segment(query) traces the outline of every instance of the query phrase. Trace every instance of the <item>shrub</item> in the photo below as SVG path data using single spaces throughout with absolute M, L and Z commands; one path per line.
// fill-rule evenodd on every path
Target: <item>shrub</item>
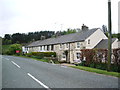
M 86 61 L 83 61 L 78 65 L 82 66 L 86 66 Z
M 26 53 L 25 55 L 29 57 L 33 56 L 32 55 L 32 53 Z
M 95 68 L 95 63 L 91 63 L 89 66 L 89 67 L 94 68 Z
M 86 62 L 81 61 L 83 62 L 79 65 L 84 66 L 86 66 L 99 69 L 106 70 L 107 70 L 107 58 L 108 60 L 107 53 L 107 49 L 82 49 L 81 52 L 81 57 L 80 57 L 82 61 L 84 57 L 86 57 L 86 61 L 85 59 Z M 120 72 L 120 48 L 116 48 L 118 49 L 113 49 L 112 58 L 113 65 L 111 62 L 111 71 Z
M 3 53 L 3 54 L 12 55 L 20 55 L 21 53 L 22 49 L 20 44 L 11 44 L 13 45 L 9 45 L 5 46 L 4 44 Z M 16 53 L 16 50 L 19 50 L 20 52 L 20 53 Z
M 54 52 L 30 52 L 32 53 L 27 53 L 26 56 L 30 57 L 34 57 L 40 59 L 44 58 L 45 57 L 53 57 L 51 56 L 56 57 L 56 53 Z
M 111 71 L 118 72 L 120 72 L 120 66 L 119 65 L 111 64 Z

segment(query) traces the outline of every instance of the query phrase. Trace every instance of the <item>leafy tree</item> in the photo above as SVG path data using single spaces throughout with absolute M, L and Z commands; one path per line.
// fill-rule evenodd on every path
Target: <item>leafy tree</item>
M 12 44 L 12 40 L 4 39 L 3 37 L 2 42 L 3 43 L 1 44 L 6 45 Z
M 7 53 L 7 54 L 12 55 L 16 54 L 16 50 L 19 50 L 21 53 L 22 49 L 20 44 L 12 44 L 14 45 L 10 45 L 9 49 Z M 20 53 L 19 52 L 19 54 L 20 54 Z
M 4 39 L 11 40 L 11 35 L 9 34 L 5 34 Z
M 119 42 L 120 40 L 120 33 L 116 34 L 112 34 L 112 38 L 118 38 Z

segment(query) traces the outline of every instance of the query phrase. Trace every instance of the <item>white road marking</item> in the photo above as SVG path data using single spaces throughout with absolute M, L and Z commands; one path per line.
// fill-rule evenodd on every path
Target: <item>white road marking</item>
M 12 61 L 11 61 L 13 64 L 19 68 L 20 68 L 20 66 L 14 62 Z
M 27 73 L 28 75 L 29 76 L 41 85 L 45 88 L 49 90 L 52 90 L 50 88 L 37 79 L 29 73 Z

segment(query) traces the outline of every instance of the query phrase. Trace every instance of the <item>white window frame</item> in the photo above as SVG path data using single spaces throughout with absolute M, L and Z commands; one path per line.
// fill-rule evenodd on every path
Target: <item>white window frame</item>
M 76 52 L 76 58 L 77 60 L 80 60 L 80 52 Z M 79 56 L 78 55 L 79 55 Z M 78 58 L 79 57 L 79 58 Z
M 62 53 L 62 59 L 66 59 L 66 57 L 65 53 Z
M 50 50 L 50 46 L 48 44 L 46 50 L 49 51 Z
M 69 44 L 67 42 L 65 45 L 67 49 L 69 48 Z
M 90 39 L 88 39 L 88 44 L 90 44 Z
M 54 45 L 51 45 L 51 51 L 55 50 L 54 49 Z
M 76 42 L 76 48 L 80 48 L 80 42 Z M 79 45 L 78 44 L 79 43 Z M 79 47 L 78 47 L 79 46 Z
M 63 44 L 60 44 L 60 49 L 63 49 Z
M 40 51 L 42 51 L 42 46 L 40 46 Z

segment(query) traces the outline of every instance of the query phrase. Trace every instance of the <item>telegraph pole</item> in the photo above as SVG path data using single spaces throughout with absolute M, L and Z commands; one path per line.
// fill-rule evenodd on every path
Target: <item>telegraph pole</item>
M 111 38 L 112 40 L 111 31 L 112 27 L 111 18 L 111 0 L 108 0 L 108 66 L 107 70 L 110 71 L 111 63 L 111 51 L 112 53 L 111 46 Z

